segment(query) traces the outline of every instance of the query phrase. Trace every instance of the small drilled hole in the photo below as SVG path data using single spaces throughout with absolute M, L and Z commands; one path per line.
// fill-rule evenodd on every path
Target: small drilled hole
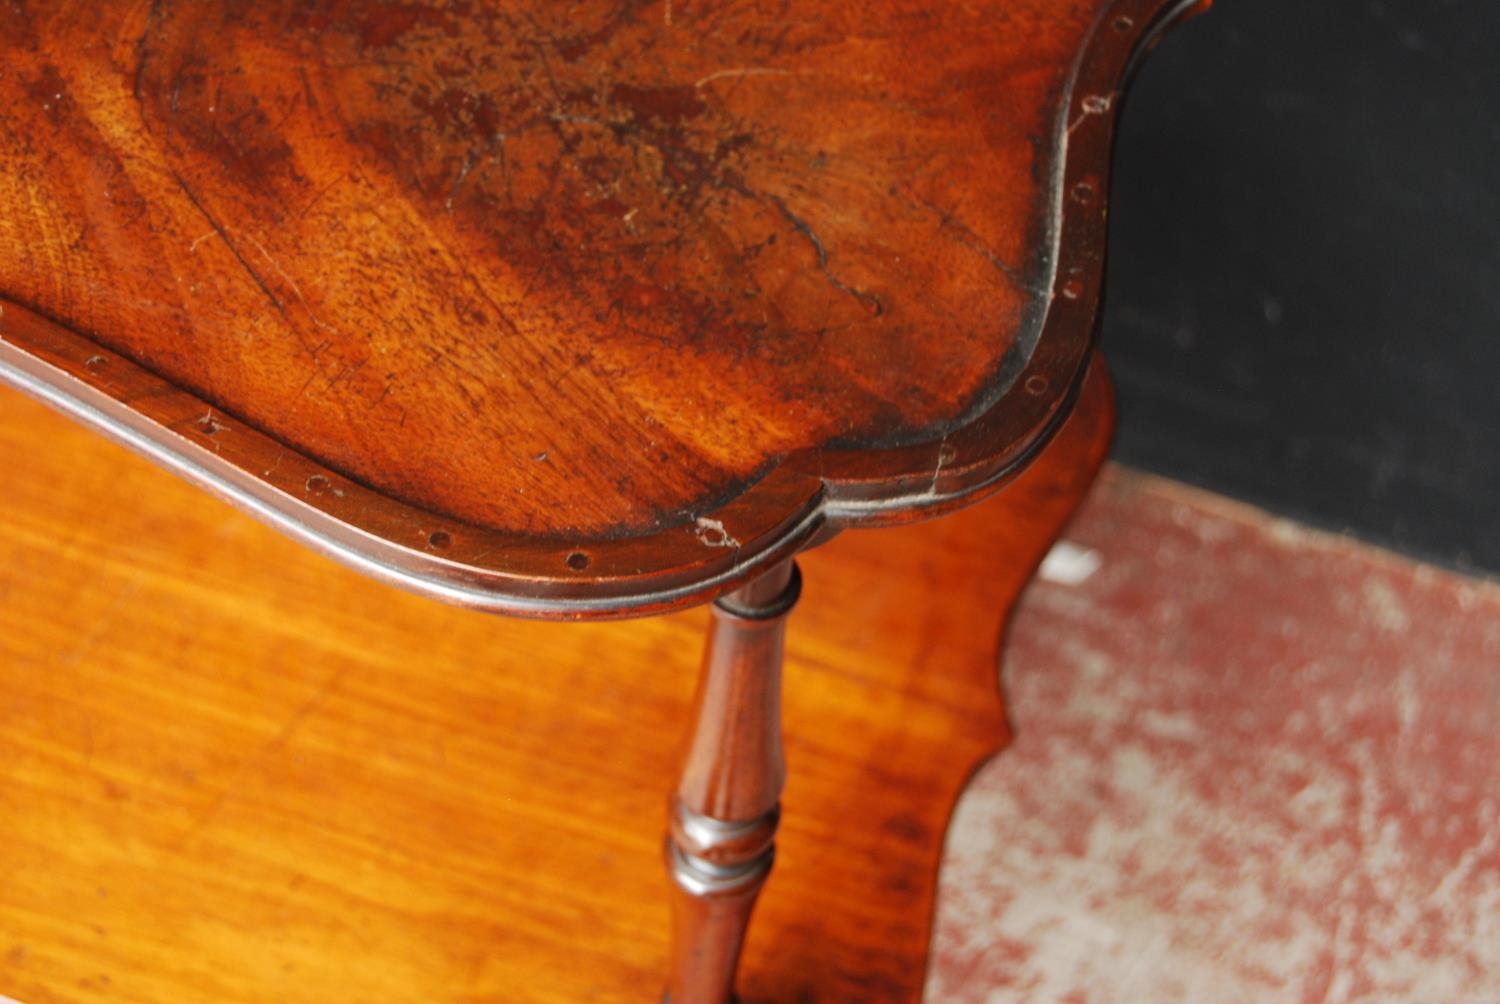
M 214 435 L 224 427 L 210 414 L 204 416 L 197 420 L 196 424 L 198 429 L 204 434 L 210 436 Z
M 1091 95 L 1084 98 L 1081 103 L 1084 111 L 1090 114 L 1099 115 L 1108 111 L 1110 107 L 1110 100 L 1107 96 Z
M 442 550 L 447 548 L 451 545 L 452 539 L 449 533 L 442 531 L 435 531 L 429 537 L 429 545 L 434 549 Z
M 1095 195 L 1095 188 L 1093 183 L 1089 181 L 1080 181 L 1073 188 L 1072 193 L 1074 200 L 1082 204 L 1087 204 L 1091 202 Z
M 1127 16 L 1120 16 L 1114 20 L 1114 26 L 1117 31 L 1126 32 L 1132 29 L 1135 23 L 1131 17 Z
M 1082 296 L 1083 290 L 1083 285 L 1081 280 L 1074 278 L 1067 281 L 1061 288 L 1061 292 L 1064 297 L 1071 300 L 1077 300 Z
M 1044 395 L 1048 390 L 1050 386 L 1050 382 L 1046 377 L 1039 375 L 1033 375 L 1025 382 L 1025 389 L 1027 393 L 1036 396 Z
M 305 485 L 305 489 L 307 493 L 314 495 L 322 495 L 328 492 L 331 486 L 329 481 L 324 475 L 313 475 L 306 480 Z
M 107 362 L 105 357 L 99 355 L 95 355 L 88 358 L 85 362 L 85 368 L 91 372 L 96 372 L 103 368 Z
M 569 567 L 575 570 L 581 571 L 589 567 L 591 560 L 589 556 L 582 552 L 573 552 L 567 556 L 566 562 Z

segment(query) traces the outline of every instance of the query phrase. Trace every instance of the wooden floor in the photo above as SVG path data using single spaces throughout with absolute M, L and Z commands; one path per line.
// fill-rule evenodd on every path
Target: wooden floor
M 564 1004 L 656 1001 L 666 949 L 667 914 L 660 851 L 666 805 L 694 683 L 703 612 L 619 624 L 539 624 L 484 617 L 405 595 L 330 563 L 11 392 L 0 392 L 0 994 L 31 1004 L 326 1001 Z M 993 662 L 1000 621 L 1102 459 L 1108 424 L 1108 390 L 1097 380 L 1075 420 L 1028 476 L 988 503 L 930 525 L 847 535 L 802 559 L 808 588 L 791 624 L 786 686 L 789 780 L 777 868 L 761 904 L 741 980 L 746 1002 L 912 1002 L 920 991 L 936 863 L 949 810 L 970 769 L 1005 737 Z
M 1106 470 L 1066 532 L 1071 562 L 1057 562 L 1025 592 L 1006 645 L 1007 696 L 1016 739 L 980 772 L 965 792 L 945 853 L 931 1000 L 950 1004 L 1496 1004 L 1500 995 L 1500 583 L 1468 579 L 1169 481 L 1115 467 Z

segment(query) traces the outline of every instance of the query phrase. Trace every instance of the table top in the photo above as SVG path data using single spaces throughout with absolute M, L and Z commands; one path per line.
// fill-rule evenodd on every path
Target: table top
M 958 505 L 1011 475 L 1060 421 L 1088 363 L 1101 281 L 1109 139 L 1129 63 L 1168 21 L 1202 3 L 1179 0 L 1010 0 L 966 5 L 828 0 L 813 6 L 723 2 L 444 4 L 349 2 L 228 4 L 103 2 L 4 7 L 0 132 L 0 374 L 318 546 L 387 579 L 473 606 L 550 616 L 603 615 L 678 606 L 732 586 L 831 528 L 896 522 Z

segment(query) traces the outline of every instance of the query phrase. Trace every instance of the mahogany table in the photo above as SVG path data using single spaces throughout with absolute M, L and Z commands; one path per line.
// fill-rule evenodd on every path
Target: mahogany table
M 802 585 L 793 556 L 848 528 L 892 525 L 947 512 L 996 490 L 1035 457 L 1067 417 L 1089 373 L 1102 273 L 1108 151 L 1123 81 L 1135 57 L 1197 0 L 1022 0 L 964 5 L 828 1 L 805 10 L 758 3 L 163 3 L 8 4 L 0 12 L 0 378 L 169 467 L 307 544 L 382 580 L 475 609 L 563 620 L 659 613 L 711 600 L 714 611 L 690 741 L 672 802 L 665 850 L 675 921 L 666 998 L 679 1004 L 728 1001 L 751 909 L 771 869 L 784 773 L 779 718 L 783 626 Z

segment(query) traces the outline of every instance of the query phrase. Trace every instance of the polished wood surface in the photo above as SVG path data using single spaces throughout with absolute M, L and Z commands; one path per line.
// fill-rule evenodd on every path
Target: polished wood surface
M 772 870 L 786 768 L 782 736 L 782 681 L 786 620 L 801 595 L 801 575 L 794 563 L 786 562 L 714 603 L 685 760 L 673 799 L 665 857 L 672 885 L 673 941 L 666 1004 L 730 1004 L 737 968 L 754 905 Z
M 0 993 L 33 1004 L 166 1004 L 353 1000 L 450 1004 L 636 1004 L 657 999 L 667 958 L 668 900 L 657 861 L 666 794 L 683 749 L 706 610 L 623 624 L 558 625 L 483 617 L 390 589 L 329 563 L 19 396 L 0 391 L 0 814 Z M 788 639 L 784 710 L 788 775 L 775 871 L 761 898 L 741 969 L 746 1002 L 912 1002 L 920 989 L 936 865 L 949 809 L 967 771 L 1004 737 L 994 660 L 1000 621 L 1099 464 L 1107 433 L 1107 394 L 1095 380 L 1072 422 L 1028 471 L 992 501 L 933 524 L 845 535 L 800 559 L 808 582 Z
M 1060 420 L 1082 374 L 1092 339 L 1101 271 L 1109 140 L 1126 67 L 1164 24 L 1199 0 L 1007 0 L 963 5 L 832 0 L 796 10 L 765 2 L 433 4 L 372 2 L 220 4 L 108 1 L 0 5 L 0 290 L 0 376 L 43 395 L 344 558 L 446 598 L 518 612 L 573 616 L 684 605 L 758 575 L 827 525 L 885 523 L 948 507 L 1010 475 Z

